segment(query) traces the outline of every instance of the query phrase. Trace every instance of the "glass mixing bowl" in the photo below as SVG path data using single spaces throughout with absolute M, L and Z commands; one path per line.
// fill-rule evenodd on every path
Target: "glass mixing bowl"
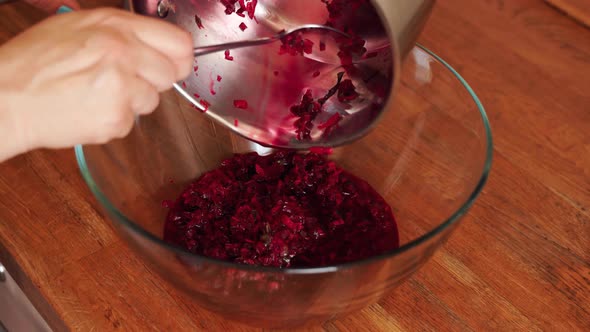
M 409 277 L 424 264 L 449 236 L 481 191 L 490 171 L 492 155 L 492 141 L 489 123 L 482 105 L 473 91 L 457 72 L 435 54 L 421 46 L 416 46 L 406 60 L 393 107 L 386 113 L 373 131 L 355 143 L 337 148 L 330 157 L 347 170 L 369 182 L 391 205 L 399 225 L 401 248 L 379 256 L 347 264 L 317 268 L 282 269 L 245 266 L 192 255 L 162 241 L 163 226 L 167 211 L 162 205 L 163 200 L 176 198 L 184 186 L 204 172 L 217 167 L 223 159 L 233 154 L 254 151 L 264 154 L 271 150 L 237 136 L 191 107 L 188 102 L 172 92 L 164 95 L 159 109 L 151 115 L 139 118 L 130 136 L 103 145 L 76 147 L 77 158 L 82 175 L 96 198 L 107 212 L 118 234 L 165 279 L 187 294 L 199 305 L 230 319 L 261 327 L 283 328 L 332 319 L 376 302 Z

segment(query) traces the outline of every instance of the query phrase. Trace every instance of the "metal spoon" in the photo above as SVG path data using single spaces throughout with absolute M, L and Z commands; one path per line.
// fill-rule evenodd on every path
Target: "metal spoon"
M 202 46 L 194 48 L 194 56 L 201 56 L 217 52 L 242 48 L 247 47 L 265 45 L 278 41 L 287 36 L 292 34 L 309 32 L 312 30 L 333 32 L 347 38 L 351 38 L 350 35 L 339 30 L 328 26 L 315 24 L 306 24 L 288 30 L 284 30 L 277 34 L 272 36 L 255 39 L 225 43 L 207 46 Z

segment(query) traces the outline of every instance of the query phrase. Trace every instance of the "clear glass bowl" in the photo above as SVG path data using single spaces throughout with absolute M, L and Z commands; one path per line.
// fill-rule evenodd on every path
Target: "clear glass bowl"
M 394 104 L 370 134 L 350 145 L 337 148 L 331 157 L 346 169 L 368 181 L 391 205 L 399 225 L 401 245 L 399 249 L 370 259 L 336 266 L 302 269 L 284 269 L 244 266 L 206 258 L 187 253 L 161 241 L 166 210 L 161 204 L 164 199 L 175 199 L 184 186 L 204 172 L 217 167 L 221 161 L 235 153 L 256 151 L 262 154 L 270 150 L 237 136 L 192 108 L 189 103 L 172 92 L 164 96 L 160 108 L 151 115 L 140 118 L 129 136 L 104 145 L 77 147 L 76 154 L 82 175 L 96 198 L 108 213 L 119 235 L 165 279 L 189 295 L 199 306 L 221 314 L 226 318 L 261 327 L 283 328 L 324 321 L 358 310 L 377 301 L 409 277 L 426 262 L 448 237 L 471 206 L 485 184 L 491 166 L 492 142 L 490 127 L 484 109 L 474 92 L 455 70 L 433 53 L 421 46 L 416 46 L 406 60 Z

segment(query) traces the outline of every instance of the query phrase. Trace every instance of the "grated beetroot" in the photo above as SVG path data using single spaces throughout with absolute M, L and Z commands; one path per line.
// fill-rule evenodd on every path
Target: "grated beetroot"
M 325 147 L 313 147 L 308 150 L 312 153 L 323 155 L 331 155 L 333 152 L 333 148 Z
M 318 267 L 360 260 L 398 248 L 399 242 L 397 226 L 391 209 L 381 196 L 366 182 L 338 167 L 335 163 L 316 153 L 300 154 L 290 151 L 279 151 L 267 156 L 260 156 L 255 153 L 237 155 L 222 162 L 220 167 L 204 174 L 188 186 L 175 201 L 164 204 L 169 209 L 164 228 L 164 240 L 195 254 L 242 264 L 287 268 L 292 267 Z
M 221 4 L 223 4 L 225 7 L 225 14 L 230 15 L 236 11 L 235 6 L 238 1 L 239 0 L 220 0 Z
M 243 31 L 244 31 L 248 28 L 246 24 L 243 22 L 239 25 L 239 28 Z
M 195 18 L 195 22 L 197 25 L 199 29 L 203 29 L 204 27 L 202 23 L 202 21 L 200 17 L 196 15 L 194 16 Z
M 245 100 L 235 100 L 233 101 L 234 107 L 241 109 L 247 109 L 248 107 L 248 102 Z
M 350 66 L 353 64 L 353 59 L 351 54 L 346 52 L 340 51 L 337 54 L 340 59 L 341 63 L 341 65 L 345 67 Z
M 367 52 L 365 47 L 366 41 L 358 36 L 354 29 L 349 26 L 351 20 L 344 17 L 352 15 L 363 6 L 368 5 L 375 9 L 371 5 L 370 0 L 322 0 L 326 5 L 329 15 L 327 22 L 325 24 L 345 32 L 351 36 L 350 38 L 344 37 L 334 37 L 339 47 L 339 51 L 338 55 L 341 61 L 341 66 L 348 67 L 353 64 L 353 58 L 356 56 L 360 57 Z
M 318 124 L 318 129 L 325 130 L 323 131 L 328 132 L 332 130 L 339 123 L 343 116 L 338 113 L 337 113 L 333 115 L 327 120 L 327 121 L 319 125 Z
M 347 30 L 344 24 L 345 20 L 342 19 L 345 12 L 354 13 L 362 7 L 363 5 L 370 4 L 370 0 L 320 0 L 325 3 L 329 14 L 327 25 L 334 27 L 341 30 Z
M 317 101 L 313 97 L 312 92 L 309 88 L 302 98 L 299 104 L 294 105 L 290 108 L 290 112 L 298 118 L 294 124 L 298 140 L 309 139 L 312 137 L 310 135 L 313 128 L 313 122 L 317 116 L 322 110 L 322 105 Z
M 204 112 L 207 112 L 210 106 L 210 103 L 207 101 L 203 99 L 201 99 L 200 102 L 204 108 Z
M 352 38 L 339 38 L 339 47 L 340 51 L 352 55 L 364 55 L 367 51 L 365 47 L 366 41 L 358 36 L 352 32 L 348 33 L 352 35 Z
M 246 10 L 250 19 L 252 19 L 256 20 L 255 15 L 255 8 L 256 10 L 257 2 L 259 0 L 250 0 L 246 5 Z
M 220 3 L 225 7 L 225 11 L 224 11 L 226 15 L 230 15 L 234 13 L 241 17 L 245 17 L 246 12 L 248 16 L 251 20 L 252 19 L 256 20 L 255 15 L 255 11 L 258 1 L 259 0 L 220 0 Z M 236 5 L 240 6 L 236 9 Z
M 230 50 L 226 50 L 224 53 L 225 59 L 229 61 L 233 61 L 234 59 L 234 57 L 230 55 Z
M 293 56 L 298 55 L 311 54 L 312 52 L 314 43 L 308 39 L 304 39 L 301 32 L 297 33 L 292 33 L 285 36 L 281 38 L 281 45 L 279 51 L 279 55 L 288 54 Z
M 337 74 L 337 82 L 323 97 L 316 100 L 313 97 L 312 92 L 309 88 L 302 98 L 299 104 L 291 106 L 290 110 L 291 114 L 299 118 L 294 123 L 295 131 L 298 140 L 311 139 L 311 131 L 313 128 L 313 122 L 317 116 L 322 112 L 322 108 L 326 101 L 339 91 L 339 89 L 344 73 L 343 71 Z M 334 126 L 327 126 L 322 128 L 318 127 L 318 129 L 329 129 Z

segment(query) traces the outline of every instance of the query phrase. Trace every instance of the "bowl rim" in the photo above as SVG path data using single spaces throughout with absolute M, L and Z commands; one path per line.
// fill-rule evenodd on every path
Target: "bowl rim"
M 288 274 L 311 274 L 328 273 L 369 264 L 377 261 L 395 256 L 410 250 L 430 240 L 460 220 L 470 209 L 486 184 L 491 169 L 493 156 L 493 141 L 490 123 L 483 105 L 474 91 L 463 77 L 447 62 L 429 49 L 417 43 L 415 47 L 427 53 L 445 67 L 461 84 L 472 98 L 480 114 L 484 126 L 486 141 L 486 160 L 479 180 L 468 198 L 457 211 L 437 226 L 424 234 L 393 250 L 388 251 L 382 254 L 356 261 L 322 267 L 296 268 L 286 268 L 255 266 L 230 262 L 190 253 L 177 246 L 169 244 L 141 227 L 116 208 L 112 204 L 100 190 L 91 175 L 86 162 L 82 144 L 74 147 L 78 167 L 85 182 L 95 197 L 113 218 L 121 224 L 155 244 L 182 256 L 189 256 L 196 263 L 206 263 L 230 267 L 230 268 L 260 272 L 270 272 Z

